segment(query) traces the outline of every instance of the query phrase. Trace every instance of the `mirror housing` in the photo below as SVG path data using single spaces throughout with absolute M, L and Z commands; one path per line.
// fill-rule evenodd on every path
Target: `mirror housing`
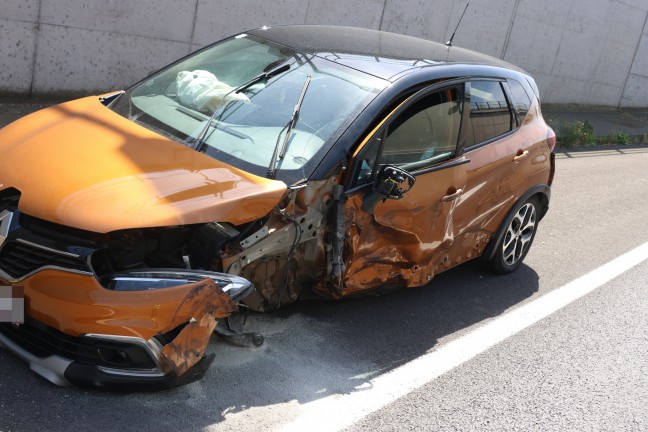
M 388 165 L 382 166 L 376 177 L 371 191 L 367 192 L 363 199 L 362 210 L 370 214 L 373 214 L 376 206 L 381 199 L 384 203 L 385 199 L 402 199 L 405 193 L 411 189 L 417 179 L 408 172 L 398 167 Z
M 381 167 L 381 168 L 377 175 L 373 185 L 373 191 L 381 195 L 386 199 L 402 199 L 405 193 L 411 189 L 417 179 L 408 172 L 396 166 L 386 165 Z

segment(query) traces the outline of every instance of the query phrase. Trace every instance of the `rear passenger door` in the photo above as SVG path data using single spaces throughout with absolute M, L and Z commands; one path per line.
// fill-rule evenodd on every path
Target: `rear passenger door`
M 528 155 L 524 139 L 517 133 L 518 121 L 512 106 L 506 81 L 502 79 L 471 79 L 466 86 L 466 99 L 467 113 L 465 127 L 465 145 L 460 151 L 470 162 L 466 167 L 466 189 L 472 192 L 463 196 L 455 212 L 454 220 L 458 238 L 456 255 L 468 258 L 482 252 L 484 244 L 497 229 L 508 210 L 520 194 L 520 176 L 524 172 L 519 168 Z

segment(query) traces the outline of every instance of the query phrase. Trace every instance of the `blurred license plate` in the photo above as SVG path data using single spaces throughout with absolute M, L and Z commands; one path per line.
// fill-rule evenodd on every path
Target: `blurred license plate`
M 24 322 L 24 292 L 23 287 L 11 286 L 0 286 L 0 322 L 4 322 L 20 324 Z

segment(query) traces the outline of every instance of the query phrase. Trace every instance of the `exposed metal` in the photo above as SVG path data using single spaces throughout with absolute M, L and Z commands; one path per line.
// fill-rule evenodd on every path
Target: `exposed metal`
M 269 232 L 269 227 L 265 226 L 258 231 L 254 233 L 240 242 L 241 246 L 244 250 L 254 245 L 268 236 Z

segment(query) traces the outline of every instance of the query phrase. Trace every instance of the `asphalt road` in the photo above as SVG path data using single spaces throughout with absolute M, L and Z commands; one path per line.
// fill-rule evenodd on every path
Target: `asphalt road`
M 400 290 L 386 295 L 328 303 L 312 302 L 289 306 L 277 314 L 251 316 L 248 328 L 263 332 L 267 342 L 259 349 L 238 348 L 214 342 L 208 350 L 218 355 L 204 380 L 171 391 L 148 394 L 115 394 L 56 387 L 30 372 L 23 362 L 0 350 L 0 431 L 135 430 L 266 430 L 289 424 L 313 402 L 361 392 L 372 398 L 371 379 L 380 376 L 481 327 L 506 312 L 529 303 L 600 266 L 648 240 L 646 217 L 648 210 L 648 148 L 621 148 L 609 151 L 560 153 L 551 206 L 524 265 L 511 276 L 492 276 L 474 262 L 440 275 L 425 288 Z M 646 295 L 648 263 L 643 263 L 602 287 L 354 424 L 348 430 L 648 430 L 648 300 Z

